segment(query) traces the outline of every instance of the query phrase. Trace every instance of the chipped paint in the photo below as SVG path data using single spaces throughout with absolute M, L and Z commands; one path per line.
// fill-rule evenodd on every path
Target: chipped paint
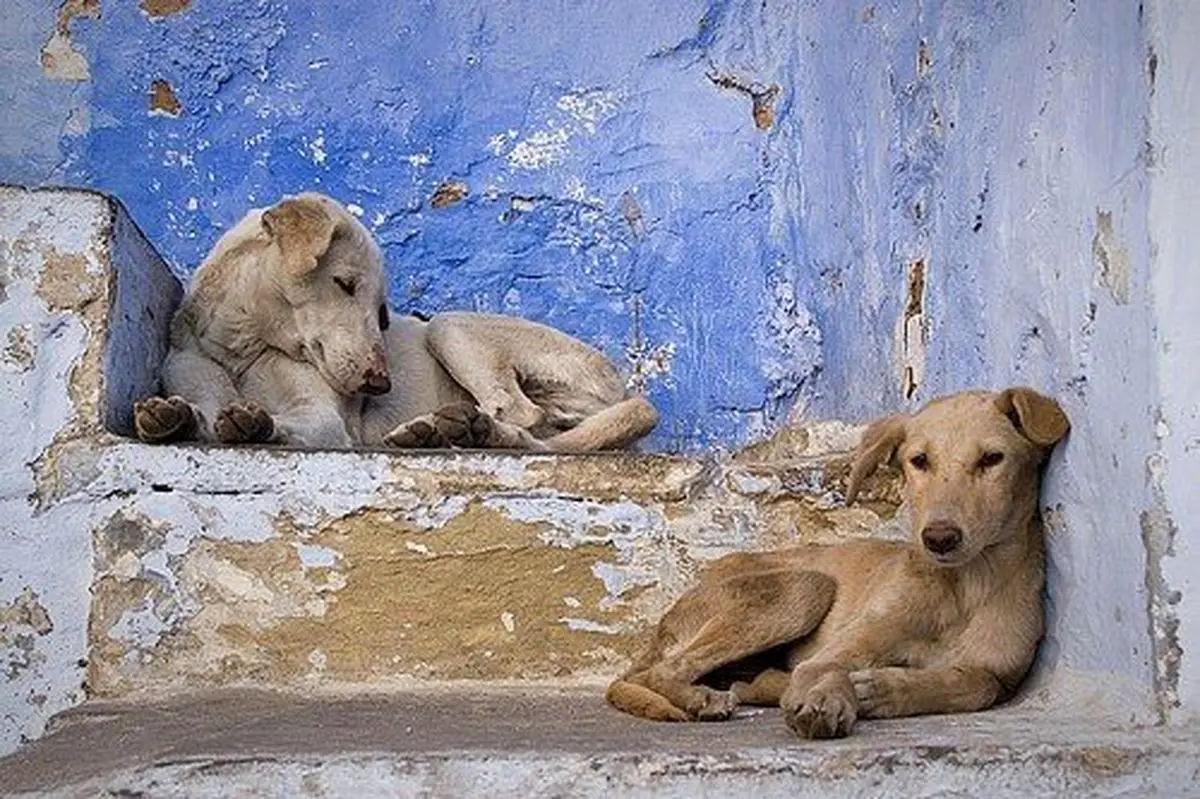
M 923 380 L 925 364 L 927 331 L 924 308 L 926 285 L 926 260 L 917 259 L 908 264 L 906 302 L 897 326 L 896 347 L 898 351 L 899 376 L 902 397 L 909 400 L 915 396 Z
M 31 369 L 36 361 L 37 353 L 37 345 L 33 338 L 33 331 L 31 326 L 26 324 L 19 324 L 9 329 L 4 348 L 0 353 L 0 363 L 10 369 L 23 372 Z
M 567 146 L 570 136 L 568 130 L 560 129 L 536 131 L 514 145 L 507 156 L 510 165 L 515 168 L 526 170 L 539 170 L 562 163 L 568 154 Z
M 62 0 L 53 32 L 41 49 L 41 63 L 44 74 L 51 79 L 75 82 L 82 82 L 90 79 L 90 71 L 88 62 L 83 53 L 79 51 L 72 40 L 71 23 L 77 19 L 95 19 L 100 17 L 100 0 Z
M 430 199 L 430 207 L 437 209 L 445 208 L 465 199 L 470 194 L 468 185 L 460 181 L 451 180 L 440 184 Z
M 161 18 L 177 14 L 187 9 L 191 4 L 191 0 L 141 0 L 140 5 L 141 9 L 151 18 Z
M 169 81 L 158 79 L 151 82 L 149 93 L 149 114 L 154 115 L 160 115 L 172 118 L 178 117 L 184 109 Z M 196 210 L 194 207 L 189 210 Z
M 1092 241 L 1092 255 L 1095 260 L 1097 269 L 1096 280 L 1107 288 L 1116 302 L 1122 304 L 1129 303 L 1131 260 L 1130 250 L 1119 243 L 1114 230 L 1113 216 L 1110 211 L 1098 210 L 1096 215 L 1095 232 Z
M 895 510 L 878 487 L 867 487 L 868 508 L 839 509 L 834 500 L 846 475 L 845 458 L 813 445 L 804 464 L 780 465 L 749 459 L 735 468 L 662 457 L 416 456 L 397 461 L 386 456 L 333 453 L 282 456 L 263 451 L 210 452 L 207 468 L 197 473 L 195 454 L 120 444 L 120 461 L 158 453 L 157 490 L 124 499 L 98 535 L 88 686 L 95 695 L 119 695 L 181 681 L 209 686 L 251 680 L 283 685 L 313 682 L 389 684 L 401 678 L 583 678 L 612 669 L 633 652 L 642 631 L 709 559 L 732 549 L 862 535 Z M 324 483 L 334 474 L 355 474 L 353 481 L 319 491 L 328 505 L 304 510 L 305 486 L 278 482 L 274 469 L 293 471 L 287 460 L 301 456 L 307 463 L 305 482 Z M 253 474 L 265 484 L 291 485 L 271 501 L 221 492 L 219 474 Z M 99 486 L 138 485 L 138 473 L 110 474 L 105 464 Z M 255 506 L 274 527 L 266 534 L 245 527 Z M 772 472 L 770 487 L 750 492 L 729 489 Z M 330 639 L 330 630 L 356 630 L 355 636 Z M 385 472 L 367 464 L 390 462 Z
M 756 127 L 760 130 L 768 130 L 775 124 L 775 112 L 774 105 L 780 93 L 779 85 L 762 86 L 758 84 L 747 83 L 731 75 L 716 73 L 711 73 L 707 76 L 713 84 L 723 89 L 736 91 L 749 97 L 752 103 L 751 112 Z

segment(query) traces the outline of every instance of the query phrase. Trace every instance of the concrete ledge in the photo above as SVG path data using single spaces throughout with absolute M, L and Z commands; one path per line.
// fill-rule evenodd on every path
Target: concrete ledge
M 386 685 L 404 679 L 541 679 L 608 675 L 621 668 L 639 642 L 639 633 L 688 585 L 703 562 L 732 550 L 871 535 L 895 509 L 895 484 L 885 476 L 872 485 L 874 501 L 847 509 L 840 498 L 848 460 L 844 454 L 810 455 L 783 463 L 736 463 L 661 455 L 535 456 L 488 452 L 420 453 L 355 453 L 147 446 L 112 440 L 67 454 L 73 477 L 55 485 L 59 502 L 91 507 L 95 537 L 87 680 L 90 696 L 112 696 L 254 682 L 275 687 L 333 684 Z
M 24 189 L 0 185 L 0 415 L 0 439 L 5 451 L 0 463 L 0 671 L 6 680 L 0 696 L 0 752 L 10 751 L 18 742 L 37 736 L 49 715 L 82 700 L 92 563 L 92 528 L 102 509 L 89 501 L 60 502 L 59 485 L 87 480 L 77 469 L 91 462 L 80 453 L 97 453 L 111 437 L 107 431 L 128 429 L 131 398 L 155 390 L 170 315 L 181 294 L 180 285 L 116 202 L 91 192 Z
M 1016 706 L 970 715 L 862 723 L 854 737 L 838 742 L 803 742 L 792 736 L 774 710 L 752 710 L 730 723 L 673 725 L 635 720 L 603 706 L 598 689 L 502 689 L 474 686 L 350 698 L 304 698 L 240 690 L 194 695 L 159 704 L 91 703 L 56 718 L 49 736 L 0 762 L 0 782 L 12 796 L 182 795 L 197 796 L 268 795 L 346 797 L 369 795 L 642 796 L 947 796 L 1034 797 L 1097 796 L 1200 796 L 1200 740 L 1192 729 L 1126 728 L 1088 717 L 1085 708 L 1048 718 L 1042 709 Z

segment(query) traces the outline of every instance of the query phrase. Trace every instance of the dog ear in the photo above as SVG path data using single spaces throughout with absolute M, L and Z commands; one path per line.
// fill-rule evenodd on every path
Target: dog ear
M 1010 419 L 1013 424 L 1022 435 L 1035 444 L 1042 447 L 1050 447 L 1066 435 L 1070 427 L 1069 421 L 1056 401 L 1027 387 L 1014 387 L 1006 390 L 997 395 L 995 402 L 998 410 Z
M 850 504 L 854 502 L 865 479 L 876 470 L 879 465 L 892 459 L 906 435 L 907 415 L 892 415 L 873 422 L 864 433 L 857 448 L 850 474 L 846 494 L 846 503 Z
M 316 269 L 318 260 L 329 248 L 338 229 L 338 223 L 321 198 L 305 195 L 285 199 L 263 213 L 261 221 L 264 229 L 277 244 L 283 257 L 284 265 L 288 272 L 296 276 L 306 275 Z

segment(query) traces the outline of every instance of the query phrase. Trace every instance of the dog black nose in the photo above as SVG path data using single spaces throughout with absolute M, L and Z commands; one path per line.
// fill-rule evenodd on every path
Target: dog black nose
M 936 555 L 946 555 L 959 547 L 963 537 L 961 529 L 951 524 L 945 523 L 935 523 L 926 526 L 922 532 L 922 542 L 928 550 Z
M 385 372 L 380 372 L 373 370 L 369 370 L 365 375 L 362 389 L 363 393 L 375 395 L 380 395 L 388 393 L 391 388 L 390 376 Z

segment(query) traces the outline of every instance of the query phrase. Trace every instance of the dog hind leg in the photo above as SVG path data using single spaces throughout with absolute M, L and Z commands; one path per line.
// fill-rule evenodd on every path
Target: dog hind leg
M 650 664 L 645 656 L 622 680 L 652 691 L 692 719 L 727 719 L 737 705 L 737 696 L 731 693 L 695 684 L 701 677 L 719 667 L 810 634 L 822 621 L 833 601 L 836 585 L 832 579 L 820 573 L 777 569 L 732 576 L 718 583 L 702 583 L 682 597 L 661 620 L 653 647 L 660 647 L 663 656 Z M 652 718 L 662 718 L 662 707 L 644 695 L 635 695 L 615 685 L 609 688 L 633 707 L 612 702 L 621 709 Z
M 482 411 L 497 420 L 524 428 L 530 428 L 540 423 L 545 412 L 523 392 L 518 383 L 516 371 L 501 351 L 490 345 L 486 338 L 470 328 L 469 323 L 449 315 L 435 317 L 429 323 L 426 336 L 428 350 L 454 380 L 474 398 Z

